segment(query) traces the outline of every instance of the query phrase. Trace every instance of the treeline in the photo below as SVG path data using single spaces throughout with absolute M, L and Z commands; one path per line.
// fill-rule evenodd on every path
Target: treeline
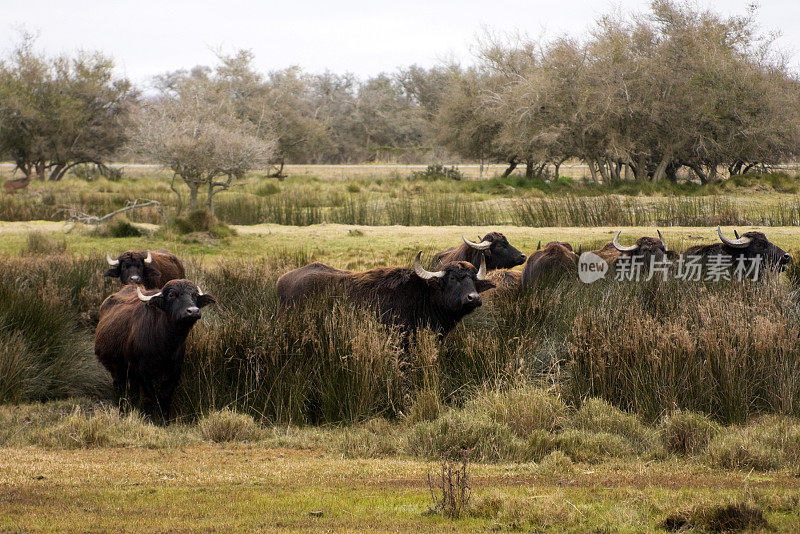
M 560 38 L 544 43 L 522 40 L 512 43 L 489 39 L 479 44 L 475 66 L 442 65 L 428 69 L 414 66 L 362 80 L 350 74 L 312 74 L 295 67 L 264 74 L 255 71 L 249 51 L 219 58 L 219 65 L 163 74 L 155 78 L 155 94 L 140 92 L 127 81 L 113 76 L 113 61 L 99 53 L 53 58 L 38 54 L 28 37 L 0 65 L 0 157 L 13 160 L 25 175 L 59 180 L 71 166 L 82 163 L 104 164 L 111 158 L 139 158 L 168 166 L 190 186 L 189 204 L 196 207 L 198 190 L 208 188 L 208 198 L 250 169 L 267 167 L 278 176 L 284 163 L 350 163 L 380 161 L 434 161 L 449 157 L 508 164 L 507 174 L 521 164 L 532 178 L 575 158 L 588 164 L 594 180 L 678 180 L 680 170 L 703 183 L 797 158 L 800 151 L 800 82 L 770 41 L 758 32 L 753 13 L 728 17 L 669 0 L 654 0 L 646 14 L 603 16 L 585 39 Z

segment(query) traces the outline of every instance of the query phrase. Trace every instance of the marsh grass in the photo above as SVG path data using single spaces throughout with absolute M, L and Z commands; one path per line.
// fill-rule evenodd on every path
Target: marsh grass
M 534 227 L 553 226 L 608 226 L 657 225 L 707 226 L 735 224 L 796 226 L 800 224 L 800 203 L 796 195 L 800 187 L 797 177 L 777 173 L 769 175 L 738 177 L 724 183 L 701 186 L 690 184 L 643 184 L 628 182 L 598 185 L 563 178 L 549 183 L 516 176 L 475 181 L 431 180 L 398 175 L 349 175 L 332 180 L 297 173 L 279 184 L 253 174 L 216 199 L 216 216 L 226 224 L 247 225 L 265 223 L 305 226 L 324 222 L 365 225 L 485 225 L 513 224 Z M 58 183 L 34 182 L 25 194 L 0 196 L 0 220 L 63 220 L 72 208 L 91 215 L 101 216 L 122 207 L 131 199 L 144 198 L 159 201 L 173 214 L 178 206 L 177 198 L 169 188 L 169 176 L 152 171 L 114 181 L 102 178 L 88 182 L 72 178 Z M 161 217 L 155 208 L 128 212 L 131 222 L 161 223 Z

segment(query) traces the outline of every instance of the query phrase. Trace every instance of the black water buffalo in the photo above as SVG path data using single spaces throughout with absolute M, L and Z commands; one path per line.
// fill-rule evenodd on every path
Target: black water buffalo
M 407 333 L 421 326 L 426 326 L 441 335 L 447 334 L 463 317 L 482 305 L 480 293 L 494 287 L 486 278 L 486 262 L 482 258 L 479 270 L 466 261 L 448 263 L 439 271 L 431 272 L 424 269 L 420 261 L 421 251 L 413 261 L 413 268 L 377 268 L 363 272 L 344 271 L 319 263 L 314 263 L 284 274 L 277 282 L 277 291 L 281 304 L 288 308 L 308 299 L 322 291 L 329 291 L 347 298 L 358 305 L 375 307 L 378 311 L 381 321 L 386 324 L 397 325 Z
M 521 281 L 523 286 L 558 280 L 567 277 L 577 279 L 578 255 L 574 253 L 571 245 L 566 242 L 553 241 L 549 243 L 542 249 L 538 249 L 530 255 L 524 266 Z
M 452 247 L 436 254 L 432 263 L 434 269 L 438 269 L 450 262 L 465 261 L 477 266 L 480 262 L 482 257 L 485 257 L 487 270 L 510 268 L 524 263 L 527 256 L 511 245 L 503 234 L 496 232 L 490 232 L 484 236 L 483 240 L 479 243 L 472 242 L 462 236 L 463 243 L 457 247 Z
M 644 269 L 648 269 L 652 261 L 656 261 L 660 262 L 668 260 L 671 261 L 678 258 L 677 253 L 668 249 L 659 230 L 657 230 L 658 238 L 648 237 L 640 237 L 632 246 L 623 246 L 617 241 L 622 231 L 619 231 L 611 242 L 606 244 L 602 249 L 591 251 L 602 258 L 613 268 L 617 261 L 621 257 L 630 257 L 635 258 L 642 263 Z
M 158 422 L 165 422 L 168 418 L 173 395 L 180 377 L 185 349 L 185 340 L 194 325 L 201 317 L 201 308 L 214 302 L 214 298 L 203 293 L 194 283 L 181 279 L 167 282 L 160 291 L 147 290 L 143 292 L 138 285 L 128 285 L 106 299 L 100 307 L 99 320 L 95 336 L 95 355 L 112 376 L 115 393 L 119 399 L 127 397 L 131 405 L 139 407 L 146 416 Z
M 721 242 L 713 244 L 693 246 L 686 250 L 685 256 L 702 256 L 705 261 L 712 256 L 720 256 L 729 257 L 734 266 L 740 259 L 752 260 L 760 257 L 760 269 L 780 272 L 784 271 L 792 259 L 791 255 L 769 241 L 764 233 L 756 231 L 746 232 L 740 236 L 735 232 L 737 239 L 731 240 L 722 235 L 721 227 L 717 226 L 717 232 Z
M 177 257 L 165 250 L 161 250 L 154 252 L 149 251 L 127 251 L 114 260 L 107 252 L 106 260 L 111 268 L 106 272 L 105 276 L 119 278 L 123 284 L 141 284 L 147 289 L 159 289 L 170 280 L 185 278 L 184 267 Z

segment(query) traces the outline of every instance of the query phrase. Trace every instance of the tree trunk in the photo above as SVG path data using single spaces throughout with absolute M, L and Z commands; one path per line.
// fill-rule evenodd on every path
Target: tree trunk
M 48 180 L 51 181 L 57 181 L 62 171 L 67 166 L 63 164 L 56 164 L 51 171 Z
M 211 216 L 214 216 L 214 210 L 213 197 L 215 193 L 214 188 L 213 179 L 209 184 L 207 197 L 206 200 L 206 208 L 208 212 Z
M 594 160 L 590 159 L 587 162 L 591 175 L 592 179 L 594 183 L 599 183 L 599 181 L 597 175 L 597 171 L 595 167 L 595 163 Z
M 560 167 L 562 163 L 563 162 L 555 162 L 554 165 L 554 180 L 558 180 L 560 176 L 559 174 L 560 172 Z
M 513 156 L 509 161 L 509 165 L 506 170 L 505 170 L 501 176 L 502 178 L 506 178 L 515 170 L 518 165 L 518 160 L 516 156 Z
M 667 156 L 664 156 L 659 163 L 654 172 L 652 180 L 654 182 L 659 182 L 663 180 L 666 176 L 666 171 L 667 167 L 671 161 L 671 158 Z
M 607 170 L 603 161 L 598 159 L 596 162 L 597 165 L 601 176 L 604 183 L 610 182 L 609 181 L 607 171 Z
M 526 167 L 525 176 L 528 180 L 533 179 L 534 175 L 534 164 L 532 161 L 528 160 L 527 162 L 526 160 Z
M 187 187 L 188 185 L 190 191 L 189 206 L 190 211 L 196 211 L 198 208 L 198 196 L 199 184 L 195 182 L 187 182 Z

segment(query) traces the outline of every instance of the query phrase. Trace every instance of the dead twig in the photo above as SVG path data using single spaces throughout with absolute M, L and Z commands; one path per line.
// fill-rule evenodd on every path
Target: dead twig
M 152 200 L 138 199 L 132 201 L 128 201 L 124 207 L 102 216 L 89 215 L 74 208 L 68 208 L 64 210 L 68 213 L 67 221 L 78 222 L 91 225 L 99 225 L 109 220 L 118 214 L 137 209 L 149 207 L 155 207 L 161 216 L 163 222 L 166 224 L 167 220 L 161 202 Z

